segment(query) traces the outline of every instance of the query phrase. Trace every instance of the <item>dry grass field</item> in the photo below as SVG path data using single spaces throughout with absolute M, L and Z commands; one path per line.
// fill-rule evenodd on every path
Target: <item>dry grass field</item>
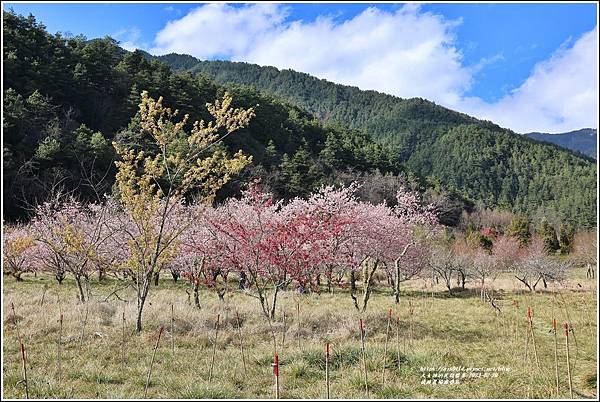
M 293 292 L 283 292 L 277 318 L 271 325 L 261 314 L 258 300 L 238 291 L 230 292 L 222 303 L 215 293 L 203 291 L 200 310 L 187 303 L 186 282 L 163 278 L 157 288 L 151 289 L 142 334 L 134 333 L 135 299 L 132 290 L 118 293 L 122 301 L 113 296 L 104 301 L 118 283 L 113 280 L 90 283 L 91 299 L 87 304 L 76 303 L 76 285 L 70 279 L 59 285 L 50 277 L 27 277 L 20 284 L 5 276 L 3 291 L 3 398 L 23 398 L 25 394 L 17 329 L 26 347 L 29 396 L 36 398 L 142 398 L 153 349 L 161 326 L 165 329 L 157 351 L 147 396 L 154 398 L 273 398 L 273 341 L 271 329 L 275 332 L 280 363 L 280 398 L 325 398 L 324 348 L 326 342 L 331 342 L 330 389 L 332 398 L 366 398 L 358 321 L 362 317 L 366 327 L 366 361 L 369 398 L 556 398 L 554 366 L 554 339 L 550 324 L 553 317 L 560 323 L 569 321 L 575 330 L 569 341 L 574 398 L 596 397 L 597 343 L 597 291 L 595 282 L 577 270 L 567 285 L 532 294 L 523 291 L 508 277 L 495 281 L 501 314 L 497 314 L 489 303 L 480 301 L 478 290 L 456 291 L 452 297 L 441 286 L 432 290 L 419 281 L 404 284 L 400 305 L 394 304 L 389 290 L 382 285 L 372 296 L 366 314 L 356 313 L 348 293 L 299 295 Z M 453 384 L 428 384 L 423 382 L 421 368 L 462 368 L 466 376 Z M 560 398 L 569 397 L 564 331 L 558 331 Z M 533 309 L 533 327 L 539 367 L 535 363 L 531 341 L 527 361 L 525 355 L 528 305 Z M 389 342 L 385 386 L 382 380 L 388 308 L 399 321 L 400 326 L 392 325 Z M 218 313 L 221 317 L 215 353 L 213 375 L 208 379 L 215 335 L 214 325 Z M 242 362 L 236 312 L 240 315 L 246 370 Z M 476 377 L 468 368 L 499 369 Z M 61 311 L 63 315 L 59 370 L 58 360 Z M 171 331 L 171 304 L 174 312 L 174 331 Z M 299 322 L 296 309 L 297 301 L 300 306 Z M 125 316 L 125 338 L 123 334 L 123 312 Z M 16 318 L 10 308 L 14 302 Z

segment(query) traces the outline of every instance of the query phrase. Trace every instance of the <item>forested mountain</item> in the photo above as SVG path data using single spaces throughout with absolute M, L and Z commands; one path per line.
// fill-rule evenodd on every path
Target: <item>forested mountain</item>
M 366 133 L 333 124 L 324 124 L 304 110 L 260 92 L 251 87 L 223 87 L 204 77 L 187 73 L 175 74 L 165 63 L 147 60 L 142 53 L 123 51 L 112 38 L 88 40 L 82 37 L 64 37 L 47 33 L 44 26 L 32 16 L 24 17 L 5 11 L 3 24 L 4 42 L 4 122 L 3 177 L 5 218 L 12 219 L 25 216 L 28 209 L 60 189 L 74 192 L 85 199 L 96 199 L 104 193 L 110 193 L 114 180 L 114 150 L 110 142 L 115 140 L 139 147 L 147 147 L 147 138 L 140 138 L 136 131 L 136 113 L 141 91 L 146 89 L 152 97 L 164 96 L 165 105 L 190 114 L 190 124 L 197 119 L 210 119 L 205 104 L 213 101 L 227 90 L 232 94 L 235 106 L 249 107 L 256 106 L 256 115 L 248 128 L 226 138 L 225 146 L 233 151 L 241 150 L 253 156 L 253 165 L 221 192 L 220 199 L 237 191 L 241 182 L 261 177 L 276 195 L 283 198 L 306 194 L 344 172 L 353 171 L 348 180 L 357 174 L 367 174 L 378 180 L 391 180 L 382 174 L 398 175 L 402 169 L 397 153 L 387 146 L 374 142 Z
M 563 150 L 555 146 L 538 143 L 490 122 L 479 120 L 420 98 L 404 99 L 374 91 L 362 91 L 355 87 L 340 85 L 302 73 L 246 63 L 222 61 L 200 61 L 188 55 L 172 54 L 153 58 L 164 61 L 176 70 L 205 74 L 221 83 L 251 85 L 262 91 L 266 91 L 307 109 L 325 122 L 336 122 L 368 133 L 380 142 L 397 149 L 402 163 L 415 174 L 452 189 L 473 200 L 482 200 L 487 206 L 497 206 L 532 215 L 538 211 L 556 211 L 560 217 L 581 225 L 592 224 L 595 220 L 596 164 L 592 159 Z
M 442 107 L 423 99 L 405 99 L 335 84 L 300 73 L 241 63 L 217 62 L 197 62 L 193 57 L 173 55 L 156 58 L 142 52 L 126 52 L 111 38 L 89 40 L 50 34 L 33 16 L 23 17 L 5 11 L 3 24 L 4 42 L 4 150 L 4 214 L 7 219 L 25 217 L 28 208 L 60 188 L 76 193 L 85 199 L 94 199 L 113 190 L 115 153 L 110 143 L 115 140 L 146 149 L 148 139 L 139 137 L 136 116 L 141 91 L 146 90 L 154 97 L 163 96 L 166 105 L 190 114 L 190 121 L 209 118 L 205 105 L 229 90 L 237 107 L 256 106 L 256 115 L 248 128 L 227 138 L 223 145 L 232 152 L 241 149 L 254 157 L 253 165 L 221 192 L 220 199 L 237 192 L 241 184 L 260 177 L 278 197 L 285 198 L 306 194 L 322 184 L 359 179 L 366 182 L 362 196 L 377 201 L 388 199 L 400 182 L 416 187 L 427 186 L 432 199 L 445 200 L 440 207 L 449 224 L 455 223 L 461 208 L 481 199 L 488 206 L 498 206 L 518 212 L 533 214 L 540 210 L 549 211 L 578 226 L 595 226 L 596 166 L 591 160 L 553 146 L 524 138 L 497 126 Z
M 524 134 L 527 136 L 538 141 L 542 141 L 552 143 L 560 146 L 589 156 L 593 158 L 597 158 L 597 129 L 585 128 L 579 130 L 563 133 L 554 134 L 535 132 Z

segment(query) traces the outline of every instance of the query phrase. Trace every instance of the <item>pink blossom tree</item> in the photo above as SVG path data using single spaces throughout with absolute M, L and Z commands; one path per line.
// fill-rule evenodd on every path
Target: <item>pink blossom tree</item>
M 5 226 L 3 238 L 3 272 L 14 277 L 18 281 L 23 281 L 22 277 L 23 273 L 36 272 L 41 268 L 37 256 L 39 252 L 39 245 L 29 226 L 21 224 L 13 226 Z
M 537 237 L 532 240 L 527 248 L 523 252 L 521 257 L 514 265 L 513 271 L 515 278 L 525 285 L 531 292 L 535 292 L 538 285 L 541 281 L 546 289 L 548 282 L 560 282 L 564 280 L 567 272 L 571 265 L 570 262 L 559 258 L 555 256 L 549 256 L 544 247 L 544 241 Z
M 86 285 L 91 271 L 102 265 L 100 251 L 102 246 L 110 236 L 110 229 L 106 224 L 110 216 L 107 210 L 101 205 L 90 204 L 85 206 L 73 199 L 62 200 L 58 199 L 42 204 L 37 208 L 36 215 L 32 221 L 32 226 L 38 240 L 42 244 L 40 257 L 45 265 L 53 270 L 60 283 L 65 273 L 73 274 L 79 293 L 79 301 L 86 302 L 86 296 L 83 288 L 84 280 Z
M 438 232 L 439 228 L 434 206 L 430 204 L 423 204 L 420 198 L 417 194 L 403 187 L 396 194 L 397 203 L 393 210 L 398 219 L 395 237 L 395 242 L 401 242 L 391 249 L 395 252 L 392 256 L 394 262 L 395 274 L 393 280 L 395 303 L 399 303 L 400 291 L 400 283 L 416 277 L 426 264 L 428 244 L 431 238 Z

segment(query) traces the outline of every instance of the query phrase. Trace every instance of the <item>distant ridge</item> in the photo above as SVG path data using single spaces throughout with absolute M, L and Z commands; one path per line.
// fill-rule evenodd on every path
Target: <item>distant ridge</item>
M 559 133 L 555 134 L 535 132 L 524 134 L 528 137 L 540 141 L 552 143 L 576 152 L 580 152 L 597 160 L 597 130 L 592 128 L 584 128 L 582 129 L 564 133 Z
M 483 120 L 443 107 L 423 98 L 404 98 L 335 83 L 296 71 L 247 63 L 215 60 L 203 61 L 188 55 L 172 54 L 157 56 L 145 55 L 148 59 L 164 62 L 176 71 L 198 74 L 228 87 L 249 87 L 276 97 L 307 111 L 321 121 L 364 132 L 376 142 L 390 147 L 406 171 L 428 181 L 430 186 L 451 189 L 466 199 L 479 201 L 483 204 L 530 215 L 555 213 L 576 225 L 594 225 L 596 220 L 596 162 L 591 156 L 548 142 L 541 142 L 488 121 Z

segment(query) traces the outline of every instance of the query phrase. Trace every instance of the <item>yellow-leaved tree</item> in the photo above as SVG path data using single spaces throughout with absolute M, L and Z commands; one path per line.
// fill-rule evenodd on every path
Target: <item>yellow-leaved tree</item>
M 158 149 L 150 155 L 142 150 L 128 149 L 117 143 L 113 144 L 122 160 L 116 162 L 117 169 L 116 182 L 127 221 L 121 228 L 126 234 L 128 246 L 128 265 L 132 268 L 137 296 L 137 315 L 136 330 L 141 332 L 143 308 L 148 295 L 152 278 L 171 257 L 180 235 L 197 217 L 180 215 L 197 213 L 198 208 L 181 208 L 185 195 L 192 191 L 205 203 L 212 202 L 216 193 L 230 178 L 251 162 L 251 157 L 238 152 L 230 157 L 223 148 L 213 146 L 230 134 L 247 126 L 254 115 L 254 108 L 244 109 L 231 107 L 232 99 L 226 92 L 224 98 L 206 106 L 213 118 L 211 122 L 195 121 L 189 133 L 185 131 L 188 115 L 175 122 L 178 112 L 163 106 L 161 97 L 157 100 L 151 98 L 145 90 L 141 96 L 138 115 L 140 135 L 150 135 Z

